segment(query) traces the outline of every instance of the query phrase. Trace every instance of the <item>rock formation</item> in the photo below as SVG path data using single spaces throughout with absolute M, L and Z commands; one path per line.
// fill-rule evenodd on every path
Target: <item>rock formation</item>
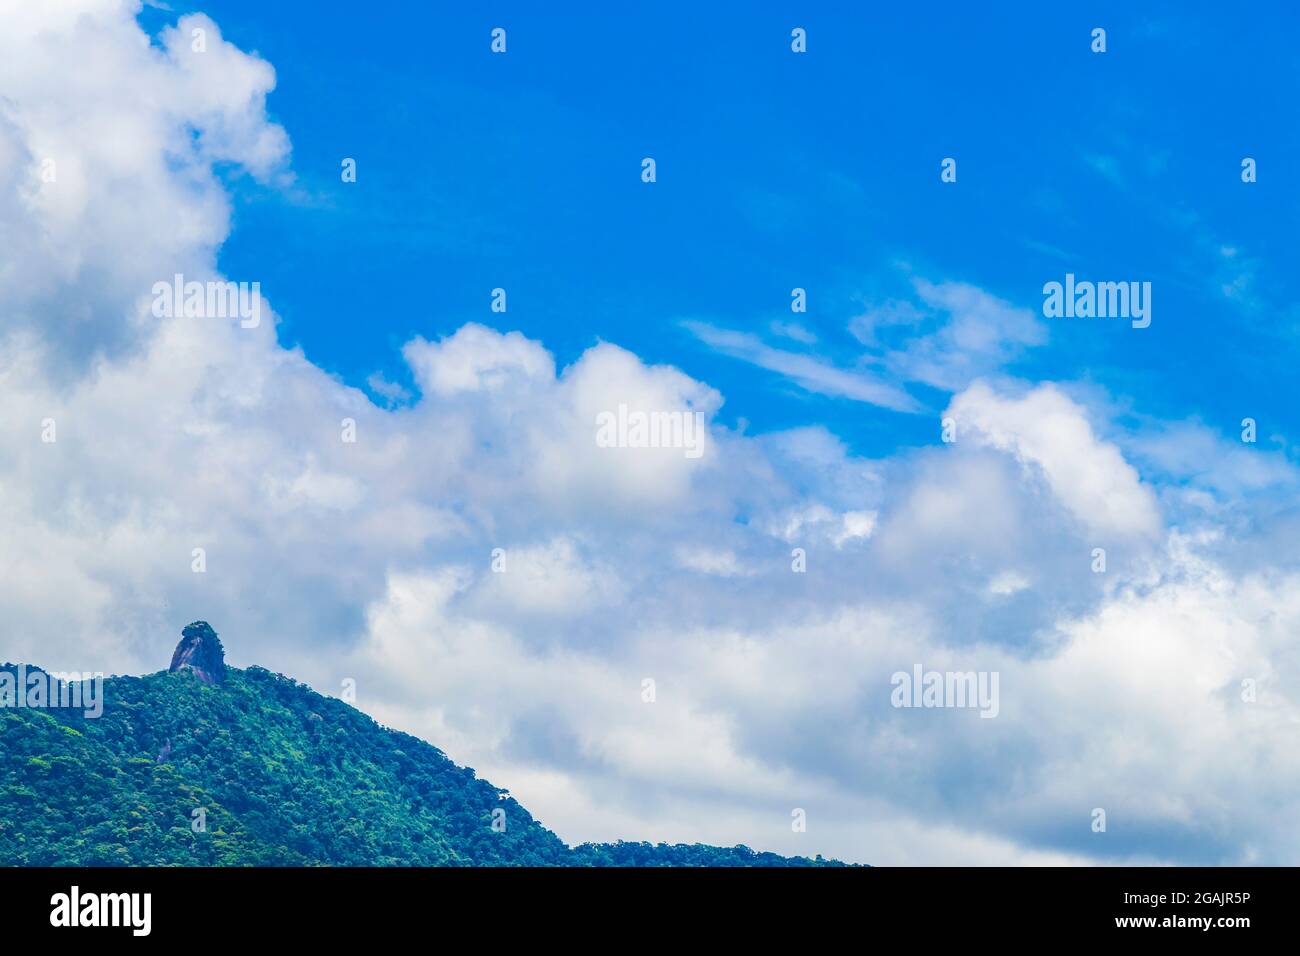
M 206 621 L 195 621 L 182 630 L 182 638 L 176 648 L 169 668 L 171 672 L 189 670 L 205 683 L 219 684 L 225 681 L 224 650 L 218 636 Z

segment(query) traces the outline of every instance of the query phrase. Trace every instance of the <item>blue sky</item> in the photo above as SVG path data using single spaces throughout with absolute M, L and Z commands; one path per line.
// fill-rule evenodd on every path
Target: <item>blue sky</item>
M 600 339 L 626 346 L 650 362 L 672 362 L 727 396 L 720 420 L 761 430 L 824 422 L 856 449 L 875 455 L 938 439 L 934 419 L 816 394 L 701 343 L 683 320 L 751 333 L 768 345 L 851 370 L 879 354 L 849 334 L 854 316 L 908 292 L 909 276 L 971 283 L 1016 306 L 1038 311 L 1043 283 L 1064 276 L 1152 281 L 1156 319 L 1148 330 L 1057 321 L 1006 370 L 1023 378 L 1095 381 L 1160 418 L 1196 418 L 1226 435 L 1252 414 L 1266 433 L 1295 425 L 1289 382 L 1298 328 L 1288 261 L 1297 206 L 1289 167 L 1300 157 L 1289 94 L 1298 60 L 1277 20 L 1205 4 L 1030 4 L 936 12 L 922 23 L 904 7 L 652 4 L 631 15 L 590 6 L 561 16 L 516 4 L 370 4 L 305 16 L 289 6 L 219 0 L 203 4 L 231 40 L 277 66 L 267 112 L 292 132 L 297 191 L 268 190 L 235 176 L 235 228 L 219 260 L 227 274 L 258 276 L 283 318 L 280 339 L 358 387 L 375 371 L 410 386 L 398 349 L 411 335 L 442 336 L 471 319 L 545 340 L 563 366 Z M 783 338 L 771 325 L 799 318 L 816 342 Z M 495 25 L 508 29 L 508 54 L 492 56 L 487 37 Z M 490 289 L 507 288 L 509 316 L 488 312 Z M 790 289 L 808 289 L 808 314 L 790 315 Z M 340 183 L 341 157 L 358 159 L 358 183 Z M 1259 182 L 1240 182 L 1241 157 L 1259 160 Z M 939 161 L 958 159 L 958 183 L 940 183 Z M 808 30 L 808 54 L 790 52 L 789 30 Z M 943 394 L 913 387 L 927 411 L 943 408 Z M 639 182 L 642 157 L 657 159 L 658 183 Z M 1107 53 L 1090 52 L 1090 29 L 1108 29 Z

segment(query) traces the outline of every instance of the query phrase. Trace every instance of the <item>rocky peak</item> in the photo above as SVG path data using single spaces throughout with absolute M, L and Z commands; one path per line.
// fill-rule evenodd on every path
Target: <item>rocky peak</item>
M 206 621 L 196 621 L 186 626 L 182 632 L 182 638 L 175 649 L 169 669 L 170 673 L 188 669 L 206 683 L 213 684 L 222 683 L 225 678 L 224 650 L 218 636 Z

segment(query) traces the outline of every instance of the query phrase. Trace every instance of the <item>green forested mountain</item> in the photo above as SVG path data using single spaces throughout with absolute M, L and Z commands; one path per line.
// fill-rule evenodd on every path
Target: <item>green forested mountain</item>
M 170 672 L 104 680 L 102 716 L 89 719 L 82 709 L 0 706 L 0 865 L 630 865 L 653 866 L 740 865 L 820 865 L 822 861 L 755 853 L 747 848 L 621 843 L 569 847 L 502 791 L 420 739 L 381 726 L 352 706 L 261 668 L 220 668 L 216 679 L 188 661 L 183 642 Z M 201 807 L 204 826 L 199 833 L 192 826 Z

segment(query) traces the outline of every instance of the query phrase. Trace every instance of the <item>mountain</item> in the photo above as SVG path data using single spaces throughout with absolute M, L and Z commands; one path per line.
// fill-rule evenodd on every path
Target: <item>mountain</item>
M 220 641 L 210 626 L 201 620 L 186 627 L 167 673 L 103 679 L 99 705 L 93 703 L 90 684 L 61 683 L 35 666 L 0 665 L 0 865 L 254 865 L 797 866 L 841 864 L 734 848 L 620 842 L 569 847 L 513 799 L 424 740 L 381 726 L 348 704 L 262 668 L 228 668 Z

